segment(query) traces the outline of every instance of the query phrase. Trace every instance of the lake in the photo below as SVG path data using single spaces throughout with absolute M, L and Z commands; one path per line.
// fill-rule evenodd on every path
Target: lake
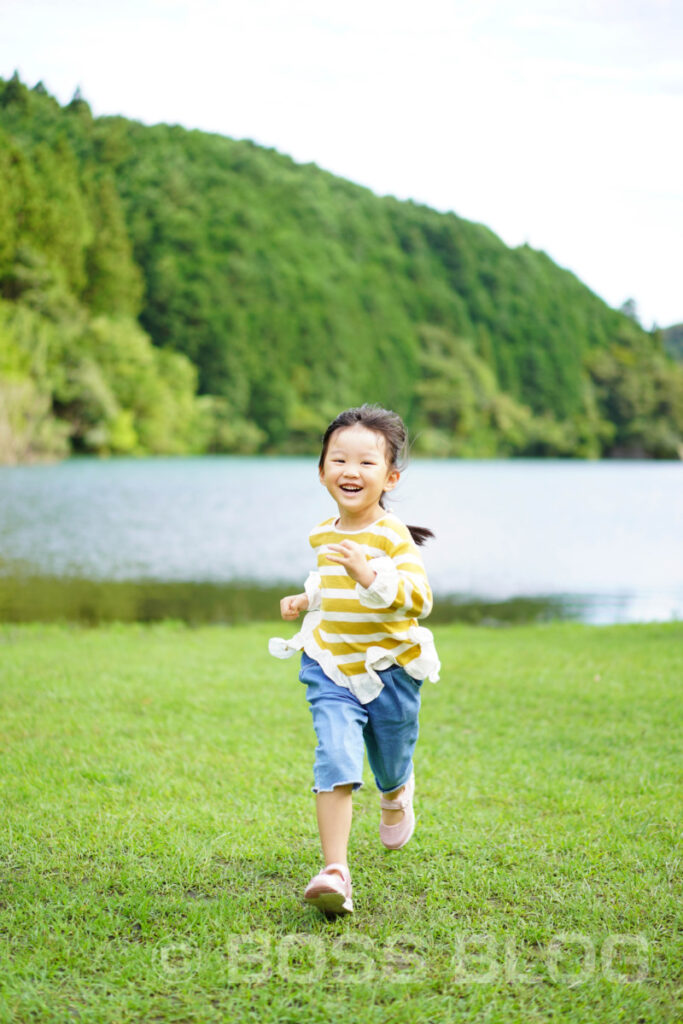
M 160 615 L 184 614 L 193 600 L 252 601 L 255 616 L 277 608 L 278 585 L 302 582 L 311 566 L 308 529 L 336 510 L 318 480 L 315 458 L 202 456 L 193 458 L 73 459 L 51 466 L 0 467 L 0 618 L 43 617 L 48 604 L 69 619 L 71 604 L 93 606 L 107 594 L 146 594 Z M 674 462 L 522 460 L 416 460 L 408 467 L 389 505 L 405 522 L 431 527 L 437 538 L 422 549 L 434 591 L 446 609 L 475 605 L 481 609 L 527 607 L 530 618 L 561 614 L 595 623 L 683 619 L 683 464 Z M 164 593 L 181 601 L 164 605 Z M 263 609 L 254 594 L 267 598 Z

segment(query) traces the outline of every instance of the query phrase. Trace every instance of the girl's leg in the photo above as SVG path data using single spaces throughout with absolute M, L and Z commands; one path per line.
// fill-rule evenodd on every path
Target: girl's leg
M 398 824 L 403 820 L 404 814 L 404 810 L 398 810 L 383 808 L 381 810 L 381 819 L 383 824 L 390 825 Z M 394 791 L 382 795 L 391 800 L 397 799 L 405 790 L 405 785 Z
M 363 729 L 368 717 L 363 706 L 347 689 L 336 684 L 326 676 L 319 664 L 303 654 L 300 680 L 307 684 L 307 694 L 318 743 L 315 754 L 314 774 L 317 818 L 325 865 L 336 863 L 347 865 L 347 853 L 352 814 L 352 790 L 361 786 L 364 751 Z
M 332 792 L 318 792 L 316 796 L 316 810 L 321 843 L 325 864 L 340 863 L 348 867 L 347 851 L 352 817 L 352 784 L 333 787 Z
M 421 682 L 413 679 L 398 665 L 379 673 L 385 686 L 378 697 L 367 705 L 368 719 L 364 732 L 368 759 L 380 792 L 389 800 L 395 799 L 401 795 L 413 772 L 413 755 L 419 732 L 419 713 L 421 698 Z M 395 825 L 400 823 L 404 816 L 404 810 L 392 810 L 382 808 L 381 819 L 384 825 Z

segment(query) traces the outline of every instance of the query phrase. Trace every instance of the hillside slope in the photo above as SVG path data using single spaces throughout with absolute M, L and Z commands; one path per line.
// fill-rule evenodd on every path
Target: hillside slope
M 601 301 L 574 276 L 528 246 L 510 250 L 488 228 L 408 202 L 382 197 L 318 169 L 249 143 L 167 125 L 148 127 L 119 117 L 94 119 L 80 97 L 63 109 L 39 85 L 30 91 L 16 78 L 0 85 L 0 290 L 0 371 L 16 398 L 5 402 L 5 437 L 38 418 L 43 425 L 24 446 L 27 453 L 50 445 L 88 451 L 314 450 L 324 423 L 342 406 L 373 399 L 401 410 L 418 439 L 417 449 L 430 454 L 679 455 L 683 438 L 683 372 L 666 354 L 659 339 Z M 125 374 L 133 349 L 148 371 Z M 150 381 L 139 395 L 131 381 L 146 373 Z

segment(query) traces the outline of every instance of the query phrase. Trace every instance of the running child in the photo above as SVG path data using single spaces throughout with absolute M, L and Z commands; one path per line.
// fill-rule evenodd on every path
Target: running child
M 361 788 L 364 750 L 380 794 L 380 839 L 386 848 L 397 851 L 409 841 L 415 828 L 413 754 L 417 740 L 421 685 L 425 677 L 436 683 L 440 667 L 431 632 L 416 622 L 431 611 L 432 595 L 417 546 L 434 534 L 428 529 L 406 526 L 384 506 L 384 495 L 398 484 L 407 439 L 405 427 L 399 415 L 376 406 L 365 405 L 342 412 L 325 431 L 319 463 L 319 479 L 336 503 L 339 512 L 312 530 L 309 540 L 317 556 L 317 570 L 309 574 L 302 593 L 282 598 L 281 617 L 291 622 L 307 611 L 300 631 L 289 642 L 275 637 L 269 642 L 270 653 L 283 659 L 301 651 L 300 679 L 305 685 L 317 739 L 314 768 L 317 819 L 325 867 L 305 888 L 304 900 L 329 914 L 348 914 L 354 909 L 347 853 L 352 817 L 352 792 Z

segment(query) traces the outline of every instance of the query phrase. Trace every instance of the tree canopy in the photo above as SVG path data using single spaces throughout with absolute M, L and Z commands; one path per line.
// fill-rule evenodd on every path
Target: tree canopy
M 326 423 L 343 407 L 373 400 L 401 411 L 416 439 L 415 450 L 430 455 L 579 455 L 639 454 L 679 458 L 683 441 L 683 369 L 669 356 L 659 334 L 646 332 L 628 312 L 612 310 L 570 273 L 527 245 L 511 250 L 486 227 L 423 206 L 386 197 L 252 143 L 168 125 L 147 126 L 119 117 L 94 118 L 80 92 L 63 108 L 39 84 L 30 90 L 16 77 L 0 84 L 0 461 L 79 452 L 314 451 Z

